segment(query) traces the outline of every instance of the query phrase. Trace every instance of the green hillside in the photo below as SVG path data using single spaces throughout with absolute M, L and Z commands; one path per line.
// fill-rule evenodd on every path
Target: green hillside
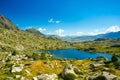
M 38 51 L 39 50 L 57 49 L 60 49 L 65 47 L 66 45 L 66 43 L 65 43 L 60 40 L 56 38 L 51 38 L 47 37 L 37 30 L 32 28 L 30 29 L 28 29 L 25 31 L 18 29 L 18 27 L 17 27 L 9 20 L 2 15 L 0 15 L 0 52 L 6 52 L 13 53 L 11 52 L 16 51 L 21 54 L 31 54 Z
M 120 56 L 120 38 L 116 39 L 98 39 L 94 41 L 83 42 L 79 43 L 73 43 L 72 46 L 76 48 L 84 51 L 95 52 L 101 52 L 108 53 L 113 55 L 114 54 Z

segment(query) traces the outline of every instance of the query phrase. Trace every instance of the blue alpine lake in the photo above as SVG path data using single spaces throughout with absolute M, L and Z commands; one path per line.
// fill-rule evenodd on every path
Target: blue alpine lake
M 109 54 L 104 53 L 100 53 L 94 52 L 95 53 L 87 52 L 75 49 L 62 49 L 60 50 L 44 50 L 45 52 L 49 52 L 53 54 L 55 57 L 60 58 L 69 58 L 78 59 L 82 59 L 93 58 L 94 59 L 100 56 L 102 56 L 108 59 L 111 59 L 111 55 Z

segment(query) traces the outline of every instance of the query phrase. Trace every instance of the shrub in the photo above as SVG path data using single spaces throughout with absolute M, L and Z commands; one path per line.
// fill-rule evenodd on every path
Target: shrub
M 33 59 L 36 60 L 40 59 L 40 57 L 38 53 L 33 53 L 32 56 Z
M 120 61 L 117 61 L 115 62 L 114 63 L 115 66 L 120 66 Z
M 101 75 L 99 76 L 92 80 L 106 80 L 108 79 L 104 76 Z
M 18 53 L 15 49 L 12 54 L 13 55 L 19 54 Z
M 84 74 L 78 70 L 80 69 L 74 68 L 74 72 L 77 74 L 82 74 L 80 75 Z
M 75 80 L 75 75 L 71 73 L 68 73 L 70 74 L 66 74 L 64 77 L 64 80 Z
M 116 69 L 120 69 L 120 61 L 117 61 L 112 64 L 114 64 Z
M 41 59 L 46 60 L 47 58 L 46 54 L 48 53 L 41 53 Z
M 119 60 L 118 59 L 116 55 L 113 55 L 111 59 L 113 61 L 111 62 L 115 62 Z
M 102 56 L 100 56 L 96 58 L 98 62 L 99 61 L 102 60 L 102 61 L 106 61 L 106 58 Z
M 9 68 L 13 66 L 13 64 L 12 63 L 9 63 L 5 64 L 5 67 L 9 67 Z
M 4 74 L 11 76 L 14 75 L 9 71 L 11 70 L 5 70 Z
M 10 62 L 11 61 L 9 57 L 8 59 L 7 57 L 6 62 Z

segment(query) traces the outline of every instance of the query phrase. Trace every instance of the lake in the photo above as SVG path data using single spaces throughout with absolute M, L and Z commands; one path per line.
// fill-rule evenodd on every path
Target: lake
M 100 56 L 102 56 L 106 58 L 111 59 L 111 55 L 109 54 L 101 53 L 97 53 L 93 52 L 95 53 L 87 52 L 75 49 L 62 49 L 60 50 L 45 50 L 45 52 L 49 52 L 52 53 L 55 57 L 60 58 L 68 58 L 81 59 L 93 58 L 94 59 Z

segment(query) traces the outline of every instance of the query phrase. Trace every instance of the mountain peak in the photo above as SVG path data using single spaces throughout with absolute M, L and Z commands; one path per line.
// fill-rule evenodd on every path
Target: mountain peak
M 7 18 L 1 14 L 0 15 L 0 28 L 2 28 L 12 30 L 19 30 L 18 27 L 17 27 Z
M 28 28 L 30 29 L 26 29 L 26 31 L 33 34 L 37 36 L 41 36 L 42 35 L 43 37 L 43 34 L 39 31 L 34 28 Z

